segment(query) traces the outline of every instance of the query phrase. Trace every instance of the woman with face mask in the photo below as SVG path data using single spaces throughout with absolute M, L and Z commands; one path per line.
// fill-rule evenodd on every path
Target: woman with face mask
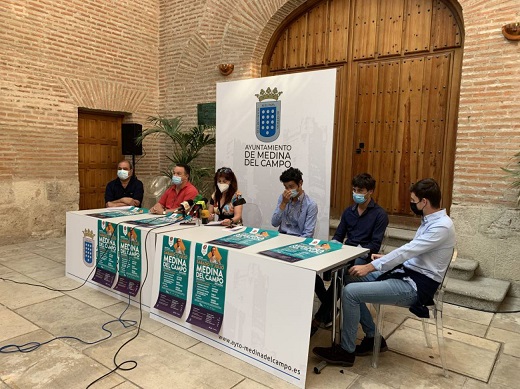
M 246 202 L 239 191 L 236 177 L 232 170 L 226 167 L 219 168 L 214 177 L 215 192 L 212 195 L 208 209 L 210 213 L 210 219 L 214 219 L 214 215 L 218 215 L 218 220 L 225 226 L 240 224 L 242 223 L 242 210 L 243 206 Z

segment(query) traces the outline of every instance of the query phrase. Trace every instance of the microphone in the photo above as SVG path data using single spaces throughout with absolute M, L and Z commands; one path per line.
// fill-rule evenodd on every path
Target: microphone
M 199 218 L 200 216 L 200 211 L 206 209 L 207 199 L 208 198 L 202 198 L 201 200 L 196 202 L 193 206 L 189 214 L 190 216 Z
M 201 210 L 200 213 L 202 224 L 207 224 L 209 219 L 210 213 L 208 210 Z
M 174 213 L 181 213 L 186 216 L 186 212 L 193 206 L 193 200 L 190 199 L 190 200 L 183 201 L 180 206 L 176 209 Z

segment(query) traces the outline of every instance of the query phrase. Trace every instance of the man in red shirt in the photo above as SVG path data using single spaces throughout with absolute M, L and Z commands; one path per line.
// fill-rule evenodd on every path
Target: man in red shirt
M 189 182 L 190 174 L 190 166 L 183 164 L 177 164 L 173 170 L 172 180 L 172 184 L 161 197 L 158 203 L 153 206 L 150 210 L 150 213 L 161 214 L 168 212 L 175 212 L 180 207 L 182 202 L 189 200 L 193 200 L 198 194 L 198 190 Z

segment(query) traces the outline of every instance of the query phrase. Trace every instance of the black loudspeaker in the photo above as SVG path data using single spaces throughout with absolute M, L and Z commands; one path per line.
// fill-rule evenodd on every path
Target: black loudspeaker
M 142 125 L 135 123 L 123 123 L 121 132 L 122 140 L 122 155 L 142 155 L 142 143 L 138 145 L 136 144 L 135 139 L 142 134 Z

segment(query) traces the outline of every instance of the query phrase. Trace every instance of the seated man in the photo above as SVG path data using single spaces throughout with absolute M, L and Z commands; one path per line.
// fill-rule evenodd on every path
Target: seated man
M 298 169 L 292 167 L 281 173 L 280 180 L 283 184 L 285 189 L 279 197 L 277 205 L 272 216 L 271 222 L 274 227 L 278 227 L 280 233 L 303 237 L 313 237 L 317 219 L 318 209 L 316 202 L 306 195 L 302 188 L 303 181 L 302 178 L 302 172 Z
M 106 207 L 134 206 L 139 207 L 143 199 L 144 193 L 143 183 L 133 175 L 133 170 L 132 165 L 128 160 L 123 160 L 118 163 L 117 178 L 111 181 L 107 184 L 105 192 L 105 203 Z
M 172 184 L 161 197 L 158 203 L 157 203 L 150 209 L 150 213 L 159 214 L 164 214 L 167 212 L 176 212 L 184 201 L 193 200 L 198 194 L 198 190 L 189 182 L 191 169 L 188 165 L 182 164 L 178 164 L 173 168 Z
M 449 265 L 455 243 L 455 233 L 453 223 L 445 210 L 440 208 L 441 198 L 441 191 L 436 181 L 432 179 L 423 179 L 412 185 L 410 207 L 413 212 L 422 216 L 422 221 L 413 240 L 388 254 L 383 256 L 375 254 L 371 263 L 353 266 L 349 271 L 350 277 L 342 292 L 343 323 L 341 333 L 341 344 L 330 347 L 314 347 L 313 354 L 328 362 L 345 366 L 352 366 L 356 355 L 362 356 L 371 354 L 374 346 L 375 324 L 365 303 L 388 304 L 410 307 L 410 311 L 421 317 L 428 317 L 427 305 L 431 304 L 434 295 Z M 358 323 L 361 323 L 365 336 L 360 345 L 355 345 Z M 387 351 L 386 341 L 382 339 L 380 351 Z
M 285 189 L 278 199 L 277 206 L 272 216 L 271 222 L 274 227 L 278 227 L 279 232 L 281 233 L 308 238 L 312 238 L 314 233 L 317 220 L 318 209 L 317 205 L 302 189 L 303 182 L 302 177 L 302 172 L 298 169 L 291 167 L 282 173 L 280 180 L 283 184 Z M 326 297 L 326 290 L 320 277 L 316 274 L 315 287 L 315 291 L 320 301 L 323 303 Z M 311 336 L 317 331 L 311 328 Z
M 377 254 L 380 250 L 386 228 L 389 221 L 385 210 L 381 207 L 373 200 L 372 195 L 375 189 L 376 182 L 369 173 L 363 173 L 355 176 L 352 180 L 353 194 L 354 204 L 345 209 L 341 217 L 341 221 L 332 240 L 351 246 L 360 246 L 371 250 L 366 258 L 370 258 L 370 254 Z M 332 320 L 333 296 L 333 289 L 330 287 L 326 292 L 326 300 L 322 304 L 316 314 L 313 323 L 314 328 L 321 325 L 326 327 L 330 325 Z M 362 258 L 358 258 L 354 264 L 361 264 L 369 262 Z

